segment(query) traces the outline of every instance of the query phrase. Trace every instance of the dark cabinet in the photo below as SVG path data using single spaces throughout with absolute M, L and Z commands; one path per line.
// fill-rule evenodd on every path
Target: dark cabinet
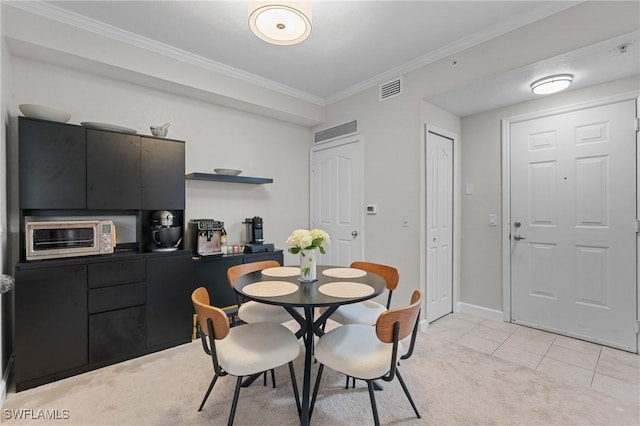
M 192 258 L 189 250 L 170 253 L 126 254 L 81 259 L 47 260 L 36 263 L 20 263 L 16 266 L 15 311 L 15 388 L 19 391 L 121 361 L 191 341 L 192 321 L 192 308 L 190 297 L 192 290 Z
M 237 297 L 235 291 L 228 285 L 227 276 L 227 270 L 229 267 L 243 263 L 242 256 L 229 256 L 231 257 L 205 258 L 195 260 L 193 271 L 194 289 L 200 287 L 206 287 L 209 293 L 211 305 L 223 308 L 237 304 Z
M 88 280 L 89 346 L 89 362 L 93 363 L 110 360 L 124 355 L 138 352 L 144 350 L 146 346 L 146 312 L 145 308 L 146 298 L 146 277 L 143 257 L 113 261 L 89 261 L 88 268 Z
M 145 306 L 126 308 L 92 315 L 89 318 L 89 362 L 93 363 L 137 353 L 145 349 L 146 319 Z
M 86 209 L 86 161 L 85 130 L 81 127 L 30 119 L 19 118 L 19 181 L 20 205 L 22 209 Z
M 83 265 L 70 266 L 16 271 L 15 304 L 15 378 L 17 390 L 22 390 L 30 381 L 59 374 L 87 363 L 87 267 Z
M 135 210 L 140 209 L 140 184 L 141 180 L 140 161 L 140 136 L 87 129 L 86 134 L 86 141 L 87 151 L 86 155 L 87 169 L 86 177 L 87 187 L 87 209 L 123 209 Z
M 88 265 L 88 288 L 94 288 L 146 281 L 145 280 L 145 264 L 144 259 L 140 258 L 132 259 L 91 263 Z
M 184 183 L 185 167 L 185 145 L 180 141 L 156 139 L 141 137 L 141 202 L 143 210 L 184 210 L 185 204 L 185 187 Z
M 280 249 L 279 251 L 229 256 L 196 258 L 193 262 L 193 289 L 200 287 L 206 287 L 209 293 L 212 305 L 223 308 L 236 305 L 238 301 L 236 292 L 229 286 L 227 278 L 227 269 L 232 266 L 244 263 L 248 263 L 269 260 L 275 260 L 282 264 L 283 262 L 283 253 Z
M 191 341 L 192 313 L 192 307 L 190 298 L 192 287 L 192 262 L 190 254 L 185 255 L 146 259 L 147 288 L 147 346 L 151 348 L 160 346 L 167 347 Z

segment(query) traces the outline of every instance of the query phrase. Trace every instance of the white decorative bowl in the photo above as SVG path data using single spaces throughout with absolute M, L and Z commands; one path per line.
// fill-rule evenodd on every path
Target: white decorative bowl
M 215 168 L 214 171 L 216 174 L 232 176 L 236 176 L 240 174 L 242 170 L 233 169 L 219 168 Z
M 25 117 L 45 120 L 63 123 L 66 123 L 71 118 L 71 114 L 67 112 L 59 110 L 49 107 L 41 105 L 31 104 L 20 104 L 18 107 L 19 109 Z

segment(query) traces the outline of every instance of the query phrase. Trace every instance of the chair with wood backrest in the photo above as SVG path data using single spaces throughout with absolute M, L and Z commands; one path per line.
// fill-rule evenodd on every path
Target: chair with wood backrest
M 240 320 L 246 323 L 257 323 L 262 322 L 281 323 L 293 320 L 291 316 L 283 307 L 271 305 L 254 301 L 242 301 L 241 295 L 237 297 L 239 306 L 237 316 Z M 235 280 L 240 276 L 257 271 L 280 266 L 280 263 L 274 260 L 267 260 L 265 261 L 254 262 L 236 265 L 228 268 L 227 273 L 228 283 L 233 290 Z M 276 388 L 275 376 L 275 372 L 271 370 L 272 387 Z M 265 371 L 263 383 L 266 387 L 267 379 L 266 372 Z
M 347 324 L 332 330 L 320 337 L 315 346 L 314 354 L 319 366 L 311 404 L 311 412 L 314 407 L 323 372 L 325 366 L 349 376 L 364 380 L 367 384 L 374 418 L 375 425 L 379 425 L 379 418 L 374 393 L 373 381 L 379 379 L 390 381 L 397 377 L 417 417 L 421 417 L 398 368 L 399 359 L 406 360 L 412 355 L 416 339 L 422 295 L 417 289 L 413 294 L 409 305 L 405 307 L 387 310 L 379 316 L 374 326 L 359 324 Z M 401 341 L 412 334 L 409 348 L 404 355 L 398 356 L 403 350 Z
M 367 300 L 362 302 L 340 306 L 329 318 L 332 320 L 344 325 L 349 324 L 360 324 L 371 325 L 375 324 L 380 314 L 389 309 L 393 292 L 397 287 L 399 280 L 399 273 L 397 269 L 393 267 L 381 264 L 359 261 L 355 261 L 349 267 L 359 269 L 379 275 L 384 279 L 388 293 L 386 306 L 372 300 Z
M 243 377 L 261 373 L 281 366 L 288 363 L 298 415 L 300 415 L 299 394 L 292 360 L 298 357 L 300 350 L 299 342 L 293 333 L 281 324 L 262 322 L 231 327 L 226 314 L 222 309 L 210 305 L 210 300 L 208 292 L 203 286 L 193 292 L 191 297 L 198 320 L 198 332 L 202 342 L 203 350 L 212 357 L 214 376 L 197 411 L 201 411 L 218 378 L 228 375 L 232 375 L 237 377 L 234 395 L 228 424 L 232 426 L 235 415 L 238 399 Z
M 277 323 L 281 323 L 289 321 L 293 319 L 289 313 L 281 306 L 270 305 L 253 301 L 247 301 L 239 304 L 238 318 L 246 323 L 268 322 Z M 227 275 L 228 283 L 233 290 L 235 280 L 240 276 L 269 268 L 282 266 L 277 261 L 273 260 L 262 261 L 235 265 L 227 269 Z

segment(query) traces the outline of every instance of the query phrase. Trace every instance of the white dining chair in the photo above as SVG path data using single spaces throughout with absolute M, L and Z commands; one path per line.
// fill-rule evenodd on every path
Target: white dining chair
M 366 381 L 368 389 L 375 425 L 379 425 L 379 419 L 374 392 L 374 380 L 380 379 L 388 382 L 397 377 L 417 417 L 422 418 L 399 371 L 398 365 L 400 359 L 405 360 L 411 357 L 415 345 L 422 295 L 417 289 L 413 294 L 409 306 L 387 310 L 379 316 L 374 326 L 359 324 L 348 324 L 332 330 L 320 337 L 315 346 L 314 355 L 319 364 L 311 405 L 311 414 L 313 411 L 325 366 L 351 377 Z M 412 336 L 408 350 L 404 353 L 402 341 L 410 335 Z
M 361 261 L 351 263 L 350 267 L 362 270 L 379 275 L 384 279 L 388 294 L 386 304 L 383 305 L 373 300 L 367 300 L 362 302 L 344 305 L 340 306 L 329 318 L 332 320 L 344 325 L 349 324 L 357 324 L 374 325 L 380 314 L 389 309 L 391 302 L 393 292 L 397 287 L 399 280 L 399 273 L 397 269 L 393 267 L 381 264 Z
M 293 320 L 291 316 L 283 307 L 266 304 L 253 301 L 239 301 L 238 318 L 246 323 L 257 323 L 261 322 L 282 323 Z M 228 284 L 233 288 L 235 282 L 238 277 L 253 272 L 275 267 L 281 266 L 277 261 L 273 260 L 262 261 L 235 265 L 228 268 L 227 273 Z
M 203 349 L 211 358 L 213 363 L 214 375 L 198 410 L 201 411 L 218 378 L 228 375 L 236 376 L 237 378 L 228 424 L 233 424 L 243 377 L 261 373 L 288 364 L 291 378 L 294 396 L 299 416 L 301 411 L 298 389 L 293 364 L 293 360 L 299 356 L 300 346 L 296 337 L 290 330 L 281 324 L 269 323 L 262 323 L 248 324 L 231 327 L 226 314 L 222 309 L 210 305 L 210 300 L 208 292 L 203 286 L 193 292 L 191 297 L 198 319 L 198 330 L 202 343 Z

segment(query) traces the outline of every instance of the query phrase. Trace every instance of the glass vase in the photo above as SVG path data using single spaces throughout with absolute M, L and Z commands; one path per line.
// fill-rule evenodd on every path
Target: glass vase
M 316 275 L 316 258 L 317 250 L 312 249 L 308 250 L 300 250 L 300 275 L 299 280 L 302 282 L 313 282 L 317 280 Z

